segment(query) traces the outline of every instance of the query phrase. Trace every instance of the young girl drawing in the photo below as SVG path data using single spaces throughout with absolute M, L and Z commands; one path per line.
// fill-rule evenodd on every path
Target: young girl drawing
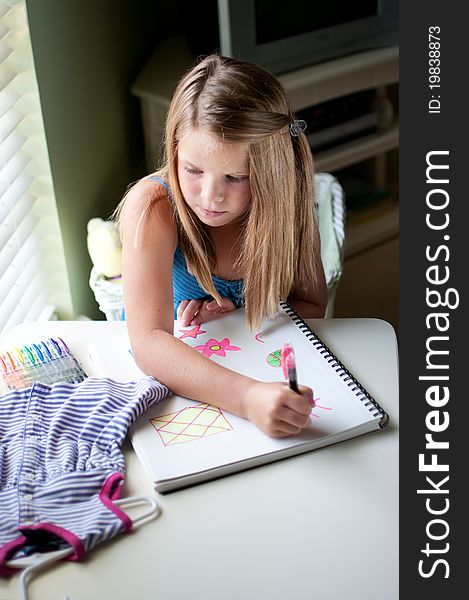
M 141 369 L 164 383 L 176 394 L 212 404 L 249 419 L 268 435 L 281 437 L 296 433 L 309 424 L 312 394 L 311 388 L 300 387 L 300 393 L 294 393 L 284 382 L 264 383 L 236 373 L 211 361 L 172 335 L 175 315 L 183 326 L 197 325 L 244 305 L 249 326 L 255 328 L 264 316 L 275 314 L 279 298 L 287 299 L 303 318 L 323 317 L 326 303 L 326 287 L 321 263 L 319 238 L 313 215 L 313 168 L 310 150 L 300 121 L 296 121 L 290 110 L 284 90 L 276 79 L 260 67 L 213 54 L 204 59 L 183 77 L 176 88 L 167 118 L 165 139 L 166 159 L 163 168 L 141 180 L 128 191 L 118 209 L 123 248 L 123 278 L 126 318 L 134 356 Z

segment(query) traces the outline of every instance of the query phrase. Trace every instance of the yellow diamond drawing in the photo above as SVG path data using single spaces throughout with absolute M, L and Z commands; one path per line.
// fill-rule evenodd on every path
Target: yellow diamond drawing
M 157 432 L 165 446 L 193 441 L 206 437 L 234 429 L 219 408 L 208 404 L 197 404 L 185 408 L 179 411 L 163 415 L 150 419 L 151 423 Z

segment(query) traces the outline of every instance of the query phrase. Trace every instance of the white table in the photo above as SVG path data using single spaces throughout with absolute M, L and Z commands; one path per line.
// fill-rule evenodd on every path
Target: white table
M 96 548 L 79 563 L 59 563 L 33 580 L 29 592 L 32 600 L 62 600 L 66 594 L 72 600 L 143 600 L 154 598 L 165 600 L 298 600 L 314 598 L 320 600 L 396 600 L 398 596 L 398 377 L 396 337 L 390 324 L 374 319 L 310 320 L 313 329 L 354 374 L 390 415 L 390 424 L 384 430 L 325 448 L 159 497 L 162 515 L 137 530 Z M 125 326 L 122 322 L 53 322 L 18 326 L 2 337 L 0 348 L 5 349 L 20 342 L 32 342 L 45 336 L 62 335 L 86 369 L 88 364 L 85 348 L 90 340 Z M 128 469 L 124 495 L 156 495 L 127 441 L 124 448 Z M 18 575 L 10 580 L 0 579 L 0 600 L 18 599 Z

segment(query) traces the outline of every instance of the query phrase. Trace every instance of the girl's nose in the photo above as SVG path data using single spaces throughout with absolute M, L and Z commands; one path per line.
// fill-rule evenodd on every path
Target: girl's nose
M 224 196 L 222 186 L 212 179 L 207 178 L 203 181 L 200 196 L 205 200 L 211 202 L 218 202 L 222 201 Z

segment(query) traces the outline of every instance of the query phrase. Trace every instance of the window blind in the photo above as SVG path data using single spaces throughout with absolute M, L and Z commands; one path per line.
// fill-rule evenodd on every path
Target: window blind
M 59 224 L 53 189 L 29 34 L 25 4 L 25 0 L 0 0 L 0 333 L 18 323 L 52 318 L 56 311 L 71 315 L 71 301 Z

